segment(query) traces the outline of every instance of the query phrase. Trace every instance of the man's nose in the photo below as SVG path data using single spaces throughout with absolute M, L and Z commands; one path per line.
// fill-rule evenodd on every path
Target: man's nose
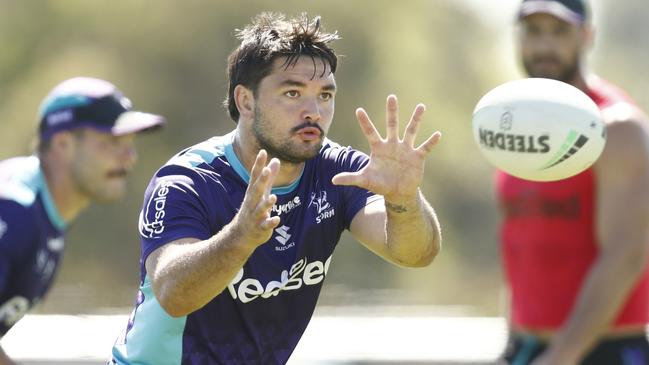
M 313 99 L 315 100 L 310 100 L 306 102 L 303 113 L 302 118 L 305 120 L 315 121 L 319 121 L 321 117 L 321 108 L 319 104 L 317 99 Z
M 126 167 L 131 168 L 136 164 L 138 157 L 137 150 L 135 146 L 134 142 L 130 141 L 121 146 L 119 155 L 122 162 L 126 163 Z

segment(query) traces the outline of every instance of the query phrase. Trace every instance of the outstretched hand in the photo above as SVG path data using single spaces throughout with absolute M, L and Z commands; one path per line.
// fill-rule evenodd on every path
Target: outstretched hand
M 267 164 L 267 154 L 265 150 L 260 150 L 258 154 L 251 170 L 249 182 L 241 207 L 237 215 L 238 221 L 242 234 L 247 235 L 252 242 L 259 245 L 267 241 L 271 236 L 274 228 L 279 224 L 280 220 L 279 216 L 271 217 L 271 210 L 277 199 L 275 195 L 270 193 L 272 188 L 273 183 L 279 171 L 280 163 L 278 159 L 274 158 Z
M 363 133 L 368 140 L 371 150 L 369 163 L 358 172 L 348 172 L 340 173 L 333 177 L 332 182 L 337 185 L 354 185 L 371 191 L 384 197 L 387 202 L 397 203 L 411 200 L 417 197 L 419 187 L 423 179 L 425 159 L 442 136 L 437 130 L 416 148 L 414 144 L 425 108 L 424 104 L 418 104 L 415 108 L 405 130 L 402 138 L 399 137 L 398 101 L 395 95 L 389 95 L 386 104 L 386 138 L 382 138 L 364 109 L 360 108 L 356 109 L 356 116 Z

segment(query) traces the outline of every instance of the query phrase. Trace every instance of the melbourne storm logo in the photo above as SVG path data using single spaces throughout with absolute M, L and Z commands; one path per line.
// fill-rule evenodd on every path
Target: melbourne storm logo
M 320 224 L 323 220 L 331 218 L 335 215 L 335 210 L 330 204 L 327 200 L 327 192 L 323 190 L 318 193 L 311 193 L 310 201 L 308 206 L 311 207 L 312 206 L 316 208 L 316 212 L 317 214 L 316 219 L 316 224 Z

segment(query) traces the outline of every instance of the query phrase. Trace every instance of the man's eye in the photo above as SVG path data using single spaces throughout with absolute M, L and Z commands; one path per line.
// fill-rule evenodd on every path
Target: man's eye
M 554 33 L 557 35 L 568 35 L 570 32 L 570 28 L 568 27 L 557 27 L 556 29 L 555 27 Z
M 327 101 L 332 99 L 333 97 L 333 95 L 331 93 L 327 92 L 326 93 L 322 93 L 321 95 L 321 99 Z
M 289 97 L 294 98 L 299 96 L 299 92 L 295 90 L 292 90 L 285 92 L 285 95 Z

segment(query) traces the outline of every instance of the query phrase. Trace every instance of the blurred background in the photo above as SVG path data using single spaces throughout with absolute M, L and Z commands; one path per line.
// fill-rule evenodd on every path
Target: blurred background
M 329 137 L 340 143 L 369 151 L 354 116 L 355 107 L 364 106 L 383 131 L 384 99 L 391 92 L 399 96 L 403 120 L 419 101 L 428 105 L 421 136 L 441 129 L 444 138 L 428 159 L 423 191 L 436 208 L 443 229 L 444 248 L 434 264 L 424 269 L 400 269 L 380 260 L 346 235 L 338 245 L 320 301 L 321 306 L 411 305 L 432 307 L 438 315 L 498 316 L 504 313 L 497 235 L 498 213 L 492 193 L 491 168 L 480 155 L 471 135 L 471 116 L 474 105 L 483 94 L 500 83 L 521 76 L 513 40 L 515 32 L 513 21 L 519 0 L 416 0 L 402 1 L 374 0 L 196 1 L 109 0 L 22 1 L 0 0 L 0 159 L 28 154 L 37 124 L 36 113 L 41 100 L 54 85 L 67 78 L 80 75 L 104 78 L 116 84 L 133 102 L 137 109 L 164 114 L 169 120 L 165 130 L 138 138 L 140 162 L 131 179 L 127 198 L 111 206 L 94 205 L 70 227 L 64 261 L 54 288 L 37 313 L 129 313 L 138 287 L 139 248 L 137 219 L 144 190 L 153 172 L 179 150 L 214 135 L 228 133 L 234 126 L 221 105 L 226 92 L 225 74 L 226 56 L 235 46 L 234 29 L 243 27 L 258 12 L 268 10 L 297 14 L 322 15 L 326 30 L 337 30 L 343 38 L 334 45 L 342 57 L 336 77 L 339 88 L 334 123 Z M 588 63 L 593 70 L 628 91 L 645 110 L 649 110 L 649 17 L 646 0 L 606 1 L 594 1 L 597 40 Z

